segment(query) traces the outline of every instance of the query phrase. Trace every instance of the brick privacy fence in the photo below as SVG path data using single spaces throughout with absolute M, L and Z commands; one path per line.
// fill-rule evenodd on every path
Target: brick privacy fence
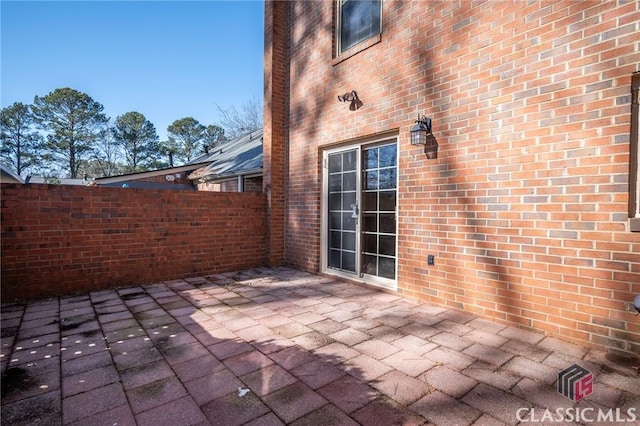
M 165 280 L 204 275 L 265 265 L 265 196 L 260 193 L 224 193 L 148 190 L 96 187 L 2 184 L 1 214 L 2 239 L 1 284 L 2 302 L 109 288 L 144 284 Z
M 289 101 L 288 142 L 286 260 L 297 268 L 320 269 L 320 197 L 323 149 L 382 134 L 397 138 L 399 155 L 398 246 L 398 292 L 453 307 L 461 308 L 487 318 L 545 332 L 568 340 L 635 354 L 640 353 L 640 318 L 630 311 L 630 302 L 640 291 L 640 234 L 628 231 L 628 192 L 631 77 L 640 62 L 640 6 L 639 2 L 547 1 L 531 2 L 509 1 L 405 2 L 392 0 L 383 2 L 383 32 L 378 42 L 351 56 L 335 57 L 335 8 L 333 2 L 289 2 L 290 12 L 272 28 L 288 27 L 292 81 L 285 96 L 267 98 L 267 102 Z M 418 113 L 431 117 L 439 151 L 437 159 L 427 159 L 422 148 L 409 145 L 409 131 Z M 355 89 L 364 105 L 352 112 L 336 96 Z M 435 255 L 435 266 L 427 265 L 428 254 Z

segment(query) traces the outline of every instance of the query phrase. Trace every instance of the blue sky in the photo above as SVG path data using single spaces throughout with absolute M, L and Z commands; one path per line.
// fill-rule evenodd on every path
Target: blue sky
M 104 112 L 113 119 L 129 111 L 138 111 L 153 123 L 161 139 L 166 138 L 166 128 L 176 119 L 191 116 L 204 125 L 218 124 L 219 115 L 215 105 L 225 108 L 241 105 L 250 100 L 262 101 L 263 86 L 264 6 L 262 1 L 2 1 L 0 5 L 1 31 L 1 106 L 5 107 L 15 102 L 32 103 L 35 95 L 43 96 L 58 88 L 69 87 L 87 94 L 104 106 Z

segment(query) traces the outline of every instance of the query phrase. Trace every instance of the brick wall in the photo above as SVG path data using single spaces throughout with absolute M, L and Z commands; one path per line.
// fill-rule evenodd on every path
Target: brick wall
M 572 341 L 636 355 L 640 350 L 640 321 L 629 309 L 633 295 L 640 294 L 640 233 L 630 233 L 627 218 L 631 76 L 640 62 L 640 2 L 547 1 L 541 2 L 490 1 L 404 2 L 391 0 L 383 2 L 383 34 L 378 42 L 352 56 L 334 57 L 335 2 L 291 2 L 289 31 L 290 73 L 288 129 L 286 259 L 295 266 L 310 270 L 320 270 L 320 226 L 321 150 L 386 132 L 399 138 L 399 195 L 398 292 L 463 309 L 491 319 L 541 331 Z M 409 145 L 409 131 L 418 113 L 431 117 L 439 151 L 437 159 L 427 159 L 421 149 Z M 349 111 L 347 104 L 337 102 L 337 94 L 356 90 L 364 104 L 358 111 Z M 436 255 L 435 266 L 427 266 L 427 254 Z
M 263 145 L 263 190 L 267 198 L 267 257 L 270 267 L 285 263 L 285 218 L 286 214 L 285 197 L 285 177 L 287 165 L 286 159 L 288 107 L 287 100 L 288 95 L 287 88 L 289 84 L 289 68 L 287 63 L 288 49 L 289 1 L 268 1 L 265 5 L 264 77 Z
M 150 283 L 156 281 L 211 274 L 265 265 L 265 198 L 261 193 L 224 193 L 144 190 L 97 187 L 2 184 L 1 215 L 2 236 L 1 285 L 3 302 L 11 300 Z
M 245 192 L 262 192 L 263 188 L 263 181 L 262 176 L 256 176 L 252 177 L 244 178 L 243 183 L 243 188 Z

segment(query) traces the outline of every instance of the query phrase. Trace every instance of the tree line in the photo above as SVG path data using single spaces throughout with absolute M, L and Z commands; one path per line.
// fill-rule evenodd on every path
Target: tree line
M 184 164 L 203 154 L 220 142 L 263 127 L 260 107 L 256 101 L 247 101 L 239 110 L 235 107 L 223 109 L 217 105 L 221 118 L 222 125 L 203 125 L 191 116 L 175 120 L 167 129 L 167 140 L 160 141 L 155 127 L 142 113 L 135 111 L 126 112 L 112 120 L 103 113 L 104 106 L 86 94 L 70 88 L 58 88 L 44 96 L 35 96 L 32 105 L 16 102 L 0 111 L 0 159 L 20 175 L 40 174 L 46 177 L 101 177 L 152 170 Z

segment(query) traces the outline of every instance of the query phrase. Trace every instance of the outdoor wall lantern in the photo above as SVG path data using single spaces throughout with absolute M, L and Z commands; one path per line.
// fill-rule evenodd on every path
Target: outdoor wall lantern
M 634 300 L 633 305 L 639 315 L 640 313 L 640 295 L 636 295 L 636 296 Z
M 432 119 L 422 115 L 418 115 L 418 119 L 414 122 L 417 123 L 410 129 L 410 141 L 412 146 L 424 146 L 424 152 L 428 159 L 437 159 L 438 145 L 436 138 L 432 135 Z
M 338 95 L 338 98 L 339 102 L 350 102 L 349 110 L 354 111 L 358 109 L 363 106 L 362 102 L 359 98 L 355 90 L 350 91 L 352 92 L 348 92 L 342 95 Z
M 432 135 L 432 125 L 431 118 L 426 118 L 428 117 L 418 115 L 418 118 L 415 123 L 416 123 L 411 129 L 411 145 L 417 146 L 420 145 L 428 145 L 428 136 Z

